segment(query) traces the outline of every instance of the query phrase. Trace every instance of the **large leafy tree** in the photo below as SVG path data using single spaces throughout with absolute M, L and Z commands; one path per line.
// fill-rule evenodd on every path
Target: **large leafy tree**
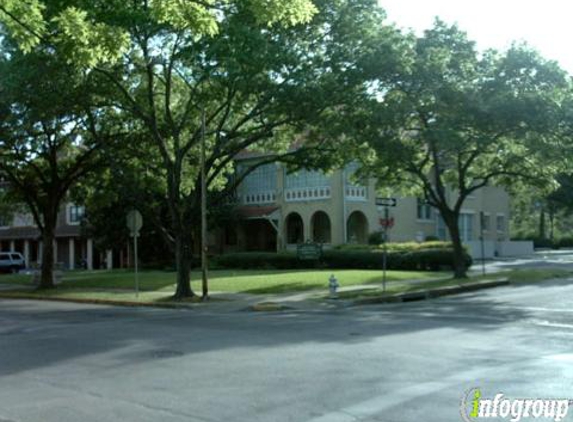
M 463 248 L 458 223 L 461 209 L 467 197 L 484 186 L 521 180 L 530 183 L 548 183 L 569 153 L 568 137 L 562 135 L 562 102 L 568 96 L 569 83 L 565 74 L 555 63 L 547 61 L 525 46 L 515 45 L 504 54 L 488 51 L 480 55 L 466 34 L 455 27 L 436 20 L 435 26 L 412 43 L 410 55 L 411 65 L 391 89 L 381 90 L 371 116 L 371 144 L 378 152 L 378 160 L 375 167 L 382 180 L 389 183 L 409 186 L 422 195 L 429 204 L 437 209 L 449 231 L 454 247 L 455 277 L 464 277 L 466 273 L 462 255 Z
M 135 130 L 145 134 L 139 147 L 150 149 L 159 164 L 157 177 L 162 180 L 170 220 L 164 232 L 170 234 L 178 267 L 176 298 L 193 295 L 189 280 L 192 244 L 197 238 L 200 190 L 198 166 L 203 115 L 207 148 L 206 163 L 212 206 L 225 201 L 229 193 L 254 167 L 249 168 L 231 178 L 233 157 L 244 149 L 261 150 L 274 155 L 256 165 L 272 160 L 281 160 L 301 165 L 324 164 L 325 151 L 341 152 L 340 145 L 332 145 L 322 133 L 323 126 L 358 105 L 371 87 L 366 83 L 375 73 L 383 83 L 386 75 L 393 75 L 400 56 L 401 37 L 393 28 L 383 25 L 384 15 L 373 0 L 302 0 L 196 1 L 158 0 L 114 1 L 30 0 L 25 6 L 14 0 L 0 0 L 0 17 L 24 51 L 47 47 L 78 67 L 87 70 L 98 85 L 108 87 L 107 107 L 121 112 Z M 294 136 L 305 132 L 304 142 L 291 149 Z
M 111 139 L 106 133 L 106 126 L 101 122 L 102 112 L 90 104 L 90 87 L 85 77 L 67 64 L 48 54 L 36 52 L 24 56 L 17 51 L 11 51 L 0 64 L 0 176 L 6 181 L 7 197 L 13 202 L 26 205 L 40 231 L 43 244 L 41 261 L 42 265 L 40 288 L 53 288 L 52 276 L 54 257 L 53 244 L 58 213 L 72 186 L 101 163 L 98 153 L 102 146 Z M 7 43 L 5 51 L 10 51 Z
M 512 234 L 518 238 L 533 239 L 537 245 L 552 245 L 560 238 L 571 238 L 571 219 L 573 212 L 573 175 L 566 173 L 557 175 L 555 183 L 543 189 L 518 184 L 513 186 L 510 191 L 512 198 Z

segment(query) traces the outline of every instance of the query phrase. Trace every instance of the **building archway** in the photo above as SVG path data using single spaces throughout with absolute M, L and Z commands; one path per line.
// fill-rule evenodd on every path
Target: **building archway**
M 287 244 L 296 244 L 304 242 L 304 226 L 302 218 L 298 213 L 294 212 L 287 216 L 285 225 Z
M 347 222 L 347 243 L 356 243 L 363 244 L 367 243 L 368 237 L 368 222 L 366 216 L 360 211 L 354 211 L 349 215 Z
M 314 242 L 319 243 L 331 243 L 331 224 L 330 219 L 327 213 L 323 211 L 318 211 L 313 214 L 311 221 L 312 237 Z

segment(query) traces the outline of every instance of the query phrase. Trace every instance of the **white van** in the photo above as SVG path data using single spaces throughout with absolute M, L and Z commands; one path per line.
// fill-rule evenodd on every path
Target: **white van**
M 16 273 L 20 270 L 24 269 L 26 266 L 24 257 L 20 253 L 14 252 L 0 252 L 0 272 L 5 272 Z

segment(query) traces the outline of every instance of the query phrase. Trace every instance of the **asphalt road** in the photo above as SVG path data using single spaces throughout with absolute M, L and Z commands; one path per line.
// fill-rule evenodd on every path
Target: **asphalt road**
M 0 422 L 109 422 L 113 421 L 162 422 L 204 421 L 319 422 L 382 421 L 386 422 L 431 421 L 461 421 L 460 400 L 465 390 L 480 386 L 485 397 L 501 392 L 512 398 L 573 398 L 573 280 L 522 287 L 507 287 L 430 301 L 315 312 L 255 313 L 244 312 L 223 314 L 202 310 L 132 309 L 30 301 L 0 301 Z M 565 420 L 573 420 L 572 410 Z
M 509 258 L 486 261 L 485 265 L 485 269 L 487 273 L 516 269 L 524 269 L 528 268 L 537 269 L 543 269 L 552 268 L 568 270 L 573 270 L 573 250 L 564 249 L 566 250 L 554 250 L 540 251 L 530 256 L 519 258 Z M 483 269 L 481 261 L 475 260 L 474 264 L 469 271 L 475 274 L 480 274 Z

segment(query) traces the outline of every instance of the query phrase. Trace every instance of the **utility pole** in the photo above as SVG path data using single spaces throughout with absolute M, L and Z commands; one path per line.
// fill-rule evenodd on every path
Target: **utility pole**
M 486 273 L 485 264 L 485 256 L 484 231 L 485 215 L 483 211 L 480 211 L 480 241 L 481 249 L 482 271 L 482 275 L 486 276 L 485 275 Z
M 203 107 L 201 122 L 202 127 L 201 130 L 201 249 L 202 283 L 202 300 L 205 301 L 209 299 L 208 290 L 208 258 L 207 254 L 208 250 L 207 233 L 207 201 L 206 184 L 205 163 L 206 159 L 205 146 L 205 110 Z
M 383 293 L 387 292 L 386 291 L 387 273 L 387 257 L 388 251 L 387 247 L 388 239 L 389 214 L 389 209 L 387 205 L 384 208 L 384 218 L 385 222 L 384 226 L 383 259 Z

